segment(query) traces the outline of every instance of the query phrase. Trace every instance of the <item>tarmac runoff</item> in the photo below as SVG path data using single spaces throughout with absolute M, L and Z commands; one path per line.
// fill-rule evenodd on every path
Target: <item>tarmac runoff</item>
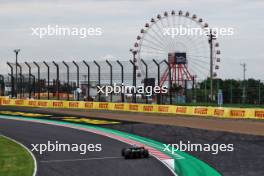
M 130 147 L 127 143 L 132 141 L 121 142 L 121 139 L 114 139 L 110 136 L 105 136 L 99 133 L 89 132 L 91 131 L 70 128 L 61 126 L 56 126 L 49 124 L 38 123 L 27 121 L 23 121 L 13 118 L 15 117 L 0 116 L 0 133 L 22 143 L 25 147 L 32 148 L 31 144 L 44 144 L 48 141 L 59 141 L 60 143 L 79 144 L 102 144 L 102 151 L 98 152 L 89 152 L 84 155 L 74 152 L 47 152 L 41 155 L 37 152 L 33 152 L 37 161 L 37 176 L 44 176 L 51 175 L 58 176 L 83 175 L 104 176 L 102 175 L 115 176 L 123 175 L 130 176 L 142 176 L 146 175 L 161 176 L 172 176 L 176 174 L 157 158 L 152 156 L 148 159 L 144 159 L 126 160 L 121 157 L 121 149 L 125 147 Z M 161 153 L 157 152 L 156 155 L 162 155 Z M 166 155 L 162 156 L 166 160 Z

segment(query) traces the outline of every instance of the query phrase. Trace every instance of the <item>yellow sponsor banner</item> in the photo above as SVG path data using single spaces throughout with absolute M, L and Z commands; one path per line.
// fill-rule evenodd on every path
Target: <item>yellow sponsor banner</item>
M 189 109 L 191 108 L 187 106 L 175 106 L 174 111 L 173 113 L 178 114 L 180 114 L 187 115 L 189 111 L 193 111 Z
M 264 119 L 264 109 L 242 108 L 227 108 L 219 107 L 187 106 L 164 105 L 148 104 L 121 103 L 97 102 L 75 101 L 50 100 L 42 100 L 20 99 L 10 99 L 6 97 L 0 97 L 1 105 L 16 106 L 38 107 L 49 108 L 73 108 L 86 109 L 107 110 L 124 111 L 133 112 L 156 113 L 164 113 L 185 115 L 204 116 L 210 116 L 226 118 L 251 118 Z
M 82 101 L 65 101 L 66 107 L 69 108 L 82 108 L 82 110 L 85 106 L 84 107 L 84 102 Z
M 107 102 L 99 102 L 98 107 L 99 110 L 108 110 L 109 103 Z
M 2 104 L 5 105 L 12 105 L 12 103 L 11 99 L 2 99 Z
M 156 105 L 156 112 L 159 113 L 173 113 L 174 111 L 173 112 L 174 106 L 168 105 Z
M 141 108 L 143 112 L 148 113 L 152 113 L 157 112 L 157 107 L 155 105 L 147 104 L 141 104 Z
M 135 112 L 143 112 L 143 111 L 140 106 L 140 104 L 128 104 L 128 111 Z
M 125 111 L 125 105 L 127 104 L 123 103 L 109 103 L 108 110 L 123 111 Z
M 264 119 L 264 109 L 254 109 L 254 110 L 253 114 L 254 113 L 253 117 L 255 118 Z
M 65 101 L 53 100 L 51 106 L 54 108 L 69 108 L 68 103 L 69 102 Z
M 190 115 L 204 116 L 208 116 L 212 113 L 210 113 L 210 108 L 208 107 L 192 107 L 192 113 Z
M 38 101 L 38 106 L 40 107 L 51 108 L 52 106 L 52 101 L 48 100 L 40 100 L 42 101 Z
M 212 106 L 211 111 L 212 112 L 211 116 L 218 117 L 228 117 L 228 112 L 229 112 L 227 108 L 223 108 L 219 107 L 220 108 L 213 108 Z
M 228 111 L 229 109 L 228 117 L 235 118 L 246 118 L 246 109 L 234 108 L 229 108 Z
M 26 101 L 24 105 L 26 106 L 33 107 L 38 107 L 38 101 L 36 100 L 30 100 Z
M 84 108 L 87 109 L 95 109 L 94 106 L 94 102 L 84 102 L 83 105 Z

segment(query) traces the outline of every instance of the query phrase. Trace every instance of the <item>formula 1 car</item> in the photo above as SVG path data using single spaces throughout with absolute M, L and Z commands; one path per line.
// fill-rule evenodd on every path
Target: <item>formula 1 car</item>
M 149 153 L 147 149 L 143 147 L 140 147 L 134 146 L 130 148 L 123 148 L 121 152 L 123 157 L 126 159 L 130 159 L 143 158 L 147 158 L 149 157 Z

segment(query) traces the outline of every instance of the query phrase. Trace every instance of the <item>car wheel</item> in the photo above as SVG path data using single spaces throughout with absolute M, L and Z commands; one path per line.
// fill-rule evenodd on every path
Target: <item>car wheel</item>
M 149 158 L 149 154 L 148 150 L 144 150 L 144 154 L 143 152 L 144 158 Z
M 126 150 L 125 149 L 124 154 L 125 159 L 129 159 L 131 157 L 131 153 L 130 150 Z
M 123 148 L 121 152 L 121 155 L 124 156 L 125 154 L 125 152 L 126 148 Z

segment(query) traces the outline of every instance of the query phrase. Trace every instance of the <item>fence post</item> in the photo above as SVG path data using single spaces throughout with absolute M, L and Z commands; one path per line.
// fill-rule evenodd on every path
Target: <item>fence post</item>
M 88 63 L 84 60 L 83 59 L 83 63 L 86 65 L 87 69 L 87 97 L 89 101 L 90 98 L 90 67 Z
M 56 69 L 56 85 L 57 99 L 58 101 L 60 98 L 59 92 L 60 93 L 59 91 L 60 87 L 59 83 L 60 85 L 59 81 L 60 83 L 59 78 L 59 66 L 58 65 L 55 61 L 51 62 L 55 65 Z
M 73 63 L 76 67 L 77 69 L 77 86 L 79 90 L 80 88 L 79 75 L 79 66 L 74 60 Z M 77 99 L 79 102 L 80 98 L 80 93 L 78 89 L 77 94 Z
M 134 61 L 130 60 L 130 62 L 133 66 L 133 86 L 135 89 L 132 93 L 132 98 L 133 96 L 132 100 L 132 103 L 136 103 L 136 91 L 137 93 L 136 86 L 136 66 Z
M 101 84 L 101 68 L 99 64 L 94 60 L 94 64 L 98 67 L 98 85 L 100 88 Z M 99 92 L 98 97 L 99 103 L 101 100 L 101 92 Z
M 109 66 L 110 68 L 110 82 L 111 88 L 113 85 L 113 77 L 112 73 L 113 75 L 112 65 L 107 59 L 106 62 Z M 112 103 L 112 93 L 114 92 L 111 92 L 110 96 L 110 100 Z
M 69 98 L 70 92 L 69 79 L 69 66 L 64 60 L 63 63 L 66 67 L 67 73 L 67 99 L 69 102 L 70 96 Z
M 261 102 L 261 80 L 259 80 L 259 91 L 258 89 L 259 94 L 258 98 L 259 102 L 258 100 L 260 106 Z
M 31 98 L 31 88 L 32 90 L 31 85 L 31 68 L 30 63 L 29 65 L 26 61 L 25 63 L 27 66 L 29 71 L 28 76 L 28 86 L 29 94 L 29 98 Z
M 145 74 L 144 86 L 145 88 L 145 85 L 148 79 L 148 66 L 144 60 L 142 58 L 141 60 L 145 67 L 145 71 L 146 69 Z M 147 105 L 148 103 L 148 96 L 145 95 L 145 101 Z
M 47 82 L 48 86 L 47 84 L 48 89 L 47 87 L 48 95 L 48 101 L 50 98 L 50 68 L 48 64 L 44 61 L 43 63 L 44 63 L 47 68 L 48 84 Z
M 230 90 L 230 102 L 232 105 L 233 101 L 233 90 L 232 85 L 232 81 L 231 79 Z
M 158 86 L 160 86 L 160 65 L 154 58 L 153 61 L 156 65 L 158 70 Z M 157 104 L 161 104 L 161 93 L 158 93 L 157 98 Z
M 35 66 L 36 66 L 38 71 L 37 74 L 37 85 L 38 95 L 38 99 L 40 99 L 40 67 L 35 61 L 33 62 Z
M 10 74 L 7 75 L 11 77 L 11 85 L 12 83 L 11 88 L 11 97 L 15 96 L 14 95 L 13 88 L 14 90 L 13 84 L 14 86 L 14 79 L 15 79 L 13 75 L 13 74 L 8 73 Z
M 7 65 L 10 67 L 11 71 L 11 96 L 13 99 L 14 95 L 14 82 L 13 69 L 12 65 L 8 62 L 7 61 Z
M 24 95 L 25 91 L 25 86 L 24 88 L 25 80 L 25 76 L 23 75 L 21 75 L 22 79 L 22 83 L 23 87 L 22 92 L 22 97 L 25 97 L 25 93 Z
M 165 60 L 163 61 L 167 64 L 169 71 L 169 94 L 170 100 L 170 104 L 172 104 L 172 97 L 171 90 L 172 86 L 171 77 L 171 68 L 169 63 Z
M 124 70 L 123 65 L 118 59 L 117 62 L 120 66 L 121 68 L 121 85 L 123 88 L 124 84 Z M 123 104 L 124 101 L 124 94 L 121 90 L 121 100 Z
M 1 90 L 1 94 L 0 95 L 3 96 L 4 94 L 4 89 L 1 88 L 4 87 L 4 76 L 0 74 L 1 82 L 2 80 L 0 90 Z
M 35 85 L 36 80 L 35 76 L 32 74 L 29 76 L 33 77 L 33 94 L 34 96 L 32 97 L 35 97 L 36 91 L 36 83 Z
M 19 87 L 19 91 L 18 92 L 20 93 L 20 97 L 19 95 L 20 99 L 22 96 L 22 88 L 23 90 L 22 78 L 23 74 L 22 76 L 22 67 L 18 62 L 17 65 L 19 68 L 19 80 L 20 86 L 16 86 Z

